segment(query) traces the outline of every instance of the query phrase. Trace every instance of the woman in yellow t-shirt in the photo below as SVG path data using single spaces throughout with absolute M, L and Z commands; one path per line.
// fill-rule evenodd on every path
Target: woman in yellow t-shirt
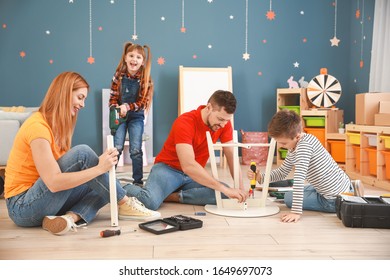
M 115 148 L 106 150 L 101 156 L 97 156 L 95 152 L 87 145 L 70 146 L 79 110 L 84 108 L 89 89 L 89 85 L 82 76 L 74 72 L 64 72 L 57 76 L 52 82 L 38 111 L 31 116 L 25 121 L 16 135 L 12 149 L 9 156 L 5 173 L 5 195 L 9 216 L 18 226 L 27 227 L 40 226 L 54 234 L 61 235 L 71 230 L 75 231 L 78 225 L 90 223 L 96 216 L 98 211 L 110 201 L 109 176 L 108 172 L 118 161 L 118 152 Z M 159 217 L 159 213 L 148 209 L 135 198 L 127 196 L 125 191 L 117 180 L 116 187 L 120 219 L 145 219 Z

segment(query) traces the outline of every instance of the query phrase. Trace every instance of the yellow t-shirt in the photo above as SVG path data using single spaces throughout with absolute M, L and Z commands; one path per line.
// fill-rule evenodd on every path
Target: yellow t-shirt
M 55 143 L 52 131 L 40 112 L 36 112 L 25 121 L 19 130 L 16 136 L 11 150 L 9 156 L 5 172 L 5 193 L 4 197 L 7 198 L 20 194 L 30 188 L 38 179 L 40 177 L 33 160 L 30 144 L 33 140 L 40 138 L 45 139 L 50 143 L 52 152 L 55 159 L 57 160 L 66 152 L 60 152 L 59 148 Z

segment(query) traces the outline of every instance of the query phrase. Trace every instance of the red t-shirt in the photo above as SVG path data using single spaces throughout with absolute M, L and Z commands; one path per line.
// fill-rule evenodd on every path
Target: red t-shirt
M 213 143 L 216 143 L 218 139 L 223 143 L 227 142 L 232 140 L 233 129 L 230 121 L 223 127 L 214 132 L 204 123 L 201 117 L 201 110 L 206 107 L 203 105 L 192 111 L 180 115 L 174 122 L 167 139 L 162 149 L 155 159 L 155 163 L 162 162 L 178 170 L 182 171 L 176 151 L 176 144 L 186 143 L 192 145 L 195 155 L 195 159 L 200 165 L 204 167 L 209 159 L 209 155 L 206 135 L 206 131 L 210 131 L 211 136 Z

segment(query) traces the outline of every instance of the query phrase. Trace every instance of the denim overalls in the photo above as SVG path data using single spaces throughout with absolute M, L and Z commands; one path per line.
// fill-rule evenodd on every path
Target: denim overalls
M 132 161 L 133 177 L 133 184 L 142 184 L 143 174 L 143 163 L 142 140 L 144 129 L 144 110 L 140 110 L 138 111 L 127 111 L 127 121 L 121 124 L 116 131 L 114 138 L 114 145 L 119 152 L 119 157 L 122 154 L 126 137 L 126 133 L 128 132 L 129 138 L 129 147 L 130 157 Z M 139 79 L 134 79 L 123 75 L 121 83 L 121 104 L 128 103 L 133 103 L 137 101 L 140 86 Z

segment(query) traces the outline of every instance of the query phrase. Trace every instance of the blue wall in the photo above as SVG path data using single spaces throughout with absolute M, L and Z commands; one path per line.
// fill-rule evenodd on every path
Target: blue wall
M 374 1 L 354 1 L 338 1 L 337 26 L 337 37 L 341 40 L 338 46 L 331 46 L 330 40 L 334 35 L 334 0 L 318 0 L 272 1 L 272 9 L 276 15 L 274 20 L 267 19 L 266 14 L 270 7 L 270 1 L 259 1 L 249 0 L 248 19 L 248 52 L 251 58 L 244 61 L 245 43 L 245 0 L 185 0 L 184 12 L 185 34 L 180 31 L 182 20 L 182 0 L 137 0 L 136 5 L 136 25 L 139 44 L 149 44 L 153 53 L 152 74 L 155 83 L 153 144 L 155 156 L 161 148 L 177 114 L 178 68 L 180 64 L 189 67 L 220 67 L 233 66 L 233 90 L 240 104 L 235 116 L 235 127 L 247 131 L 265 131 L 268 122 L 276 110 L 276 89 L 288 87 L 287 80 L 292 74 L 297 82 L 302 75 L 308 82 L 324 67 L 328 68 L 328 72 L 339 80 L 343 91 L 337 107 L 345 110 L 345 122 L 354 121 L 355 93 L 368 92 L 368 85 L 373 22 Z M 80 112 L 73 144 L 88 143 L 96 152 L 101 153 L 101 89 L 109 87 L 112 76 L 121 54 L 124 42 L 130 40 L 134 32 L 134 0 L 92 1 L 92 54 L 96 62 L 90 65 L 86 60 L 90 56 L 89 9 L 89 0 L 0 0 L 0 106 L 22 105 L 27 106 L 39 106 L 52 79 L 62 71 L 77 71 L 89 81 L 91 88 L 85 109 Z M 355 17 L 358 3 L 364 19 Z M 157 61 L 160 56 L 166 62 L 160 65 Z M 362 69 L 359 64 L 362 57 L 364 64 Z M 299 62 L 299 67 L 294 67 L 295 62 Z M 20 57 L 22 51 L 27 55 Z

